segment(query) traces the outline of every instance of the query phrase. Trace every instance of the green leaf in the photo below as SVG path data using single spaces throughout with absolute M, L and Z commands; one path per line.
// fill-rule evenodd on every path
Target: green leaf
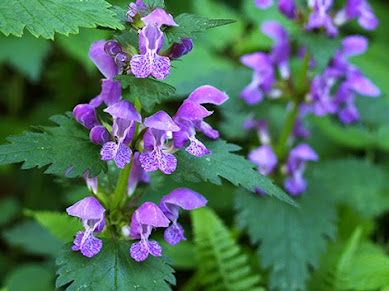
M 12 221 L 19 213 L 21 208 L 20 203 L 16 198 L 12 197 L 5 197 L 0 200 L 0 214 L 1 212 L 0 221 L 0 227 L 1 227 Z
M 3 231 L 2 235 L 8 244 L 17 247 L 22 248 L 25 252 L 34 254 L 43 255 L 48 255 L 54 257 L 58 255 L 58 251 L 63 243 L 59 240 L 50 233 L 47 230 L 37 223 L 32 221 L 28 221 L 17 225 L 14 227 Z
M 103 0 L 90 0 L 86 1 L 74 0 L 51 0 L 47 1 L 31 0 L 9 0 L 0 2 L 0 31 L 6 35 L 12 34 L 21 37 L 25 27 L 36 37 L 41 36 L 47 39 L 53 39 L 55 32 L 67 35 L 71 33 L 75 34 L 79 32 L 79 27 L 86 27 L 90 28 L 100 26 L 116 29 L 122 29 L 123 27 L 115 16 L 115 13 L 108 9 L 111 5 L 107 2 Z
M 22 38 L 13 37 L 6 37 L 0 34 L 0 62 L 4 62 L 8 64 L 25 75 L 29 79 L 32 81 L 37 81 L 41 74 L 43 67 L 43 63 L 50 49 L 51 45 L 49 41 L 41 39 L 37 39 L 27 32 Z
M 103 239 L 103 246 L 101 251 L 95 256 L 91 258 L 84 257 L 78 252 L 71 251 L 71 244 L 66 244 L 56 262 L 59 267 L 57 271 L 58 277 L 56 283 L 57 288 L 65 285 L 71 283 L 67 288 L 68 291 L 83 289 L 86 290 L 170 290 L 169 284 L 175 284 L 175 279 L 173 275 L 173 269 L 169 266 L 170 262 L 166 256 L 158 257 L 149 256 L 144 262 L 137 262 L 130 257 L 129 251 L 131 244 L 127 241 L 116 241 L 107 239 Z
M 54 273 L 49 268 L 44 266 L 40 264 L 25 264 L 14 269 L 7 277 L 5 281 L 6 286 L 8 291 L 17 291 L 21 290 L 26 291 L 38 291 L 36 290 L 45 291 L 54 291 L 53 283 L 54 281 Z
M 334 39 L 330 38 L 326 35 L 321 34 L 305 33 L 301 33 L 301 31 L 297 31 L 293 36 L 300 45 L 306 46 L 308 53 L 315 59 L 316 63 L 316 68 L 320 74 L 325 68 L 326 68 L 330 59 L 334 57 L 335 50 L 341 47 L 341 40 L 338 38 Z
M 268 288 L 272 290 L 305 290 L 305 284 L 309 276 L 309 268 L 317 268 L 320 256 L 324 252 L 328 238 L 334 238 L 336 228 L 334 224 L 336 217 L 336 211 L 333 203 L 326 194 L 320 191 L 321 184 L 316 186 L 312 181 L 308 181 L 308 191 L 298 198 L 299 208 L 293 207 L 284 203 L 278 203 L 276 200 L 250 193 L 238 192 L 236 196 L 236 203 L 238 226 L 247 230 L 253 244 L 259 244 L 257 252 L 260 258 L 260 262 L 264 268 L 270 269 L 269 282 Z
M 122 75 L 117 77 L 114 79 L 120 80 L 122 88 L 125 89 L 130 88 L 124 94 L 124 98 L 129 100 L 135 103 L 135 98 L 138 97 L 143 109 L 148 112 L 151 112 L 155 104 L 160 104 L 161 102 L 169 100 L 170 97 L 175 94 L 175 89 L 174 87 L 163 82 L 148 78 L 141 79 L 131 75 Z
M 143 2 L 147 7 L 155 9 L 156 8 L 164 8 L 165 6 L 164 0 L 143 0 Z
M 41 127 L 37 128 L 38 132 L 26 132 L 20 136 L 12 136 L 7 138 L 10 144 L 0 145 L 0 165 L 23 162 L 22 169 L 28 169 L 36 166 L 41 167 L 51 165 L 46 169 L 45 173 L 64 176 L 68 169 L 73 166 L 72 170 L 65 175 L 71 177 L 82 176 L 89 168 L 91 177 L 98 175 L 102 170 L 106 171 L 107 167 L 106 163 L 100 160 L 100 147 L 92 143 L 89 138 L 89 131 L 76 122 L 71 113 L 64 115 L 55 115 L 49 119 L 60 126 L 53 127 Z
M 194 210 L 191 214 L 194 229 L 196 257 L 202 285 L 204 285 L 205 290 L 224 290 L 229 291 L 238 290 L 243 291 L 254 290 L 259 291 L 264 289 L 259 287 L 260 276 L 254 274 L 249 265 L 247 255 L 243 254 L 241 249 L 237 243 L 232 237 L 228 229 L 211 209 L 206 207 Z
M 63 212 L 41 211 L 26 210 L 25 212 L 28 216 L 32 217 L 42 226 L 48 230 L 52 234 L 59 239 L 64 242 L 69 242 L 73 240 L 76 233 L 79 231 L 83 230 L 82 224 L 77 218 L 69 216 L 69 215 Z
M 272 182 L 269 178 L 259 174 L 255 169 L 256 165 L 247 160 L 242 156 L 232 153 L 241 150 L 239 146 L 227 143 L 226 141 L 219 139 L 212 142 L 204 142 L 207 148 L 213 154 L 200 157 L 193 156 L 183 150 L 178 151 L 175 155 L 177 159 L 177 170 L 170 176 L 175 180 L 179 182 L 184 181 L 198 182 L 203 181 L 208 181 L 218 185 L 222 184 L 220 176 L 226 179 L 236 186 L 241 186 L 250 191 L 254 191 L 254 187 L 257 186 L 268 194 L 295 206 L 297 204 L 283 191 Z
M 322 162 L 320 165 L 314 167 L 311 174 L 315 177 L 315 181 L 320 184 L 323 191 L 335 198 L 337 202 L 346 204 L 353 208 L 363 217 L 375 217 L 385 212 L 389 207 L 389 198 L 387 194 L 387 175 L 385 171 L 377 166 L 372 164 L 368 161 L 355 159 L 341 159 Z
M 235 22 L 235 20 L 227 19 L 213 19 L 193 14 L 184 13 L 177 16 L 174 20 L 180 26 L 171 26 L 165 29 L 164 33 L 170 43 L 176 42 L 180 42 L 180 38 L 195 38 L 195 34 L 204 32 L 208 29 L 233 23 Z

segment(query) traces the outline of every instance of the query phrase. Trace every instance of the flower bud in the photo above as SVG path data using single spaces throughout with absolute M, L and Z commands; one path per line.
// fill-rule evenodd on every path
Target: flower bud
M 115 61 L 116 65 L 119 65 L 117 66 L 122 67 L 126 65 L 130 60 L 129 56 L 128 54 L 123 52 L 119 52 L 115 57 Z
M 90 132 L 90 138 L 93 143 L 102 145 L 109 141 L 110 139 L 109 133 L 105 127 L 101 125 L 96 125 L 98 126 L 93 127 Z
M 170 50 L 169 57 L 175 59 L 179 58 L 187 54 L 191 51 L 193 47 L 193 43 L 191 39 L 185 38 L 181 38 L 182 43 L 174 43 Z
M 97 120 L 96 112 L 94 107 L 88 104 L 79 104 L 74 108 L 73 113 L 74 118 L 81 124 L 85 127 L 91 130 L 94 126 L 99 125 L 98 118 Z
M 107 41 L 104 46 L 104 50 L 107 54 L 111 56 L 115 56 L 122 51 L 120 44 L 117 41 L 113 40 L 109 40 L 111 41 Z

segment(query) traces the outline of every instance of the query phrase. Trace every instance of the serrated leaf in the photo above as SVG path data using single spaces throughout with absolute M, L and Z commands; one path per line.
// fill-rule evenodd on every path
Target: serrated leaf
M 170 290 L 169 284 L 175 284 L 175 279 L 173 273 L 173 269 L 169 266 L 170 262 L 166 255 L 158 257 L 149 256 L 144 262 L 137 262 L 130 257 L 129 251 L 131 243 L 127 241 L 116 241 L 109 239 L 103 239 L 103 246 L 101 251 L 96 256 L 89 258 L 83 256 L 78 252 L 71 251 L 71 244 L 66 244 L 56 262 L 59 267 L 57 271 L 58 277 L 56 283 L 56 288 L 72 283 L 67 287 L 66 291 L 78 290 L 82 287 L 83 290 L 104 290 L 108 291 L 112 290 Z
M 315 69 L 320 73 L 326 68 L 331 58 L 333 58 L 335 53 L 336 49 L 340 48 L 341 44 L 341 40 L 338 38 L 334 39 L 322 34 L 305 33 L 301 33 L 301 31 L 297 31 L 293 36 L 301 46 L 306 46 L 307 51 L 315 60 L 316 64 Z
M 107 2 L 103 0 L 49 0 L 45 1 L 33 0 L 8 0 L 0 2 L 0 31 L 6 35 L 12 34 L 20 37 L 23 33 L 25 27 L 36 37 L 41 36 L 47 39 L 53 39 L 55 32 L 67 35 L 70 33 L 79 33 L 79 27 L 86 27 L 90 28 L 100 26 L 116 29 L 122 29 L 123 27 L 115 16 L 114 12 L 108 9 L 111 5 Z
M 0 145 L 0 165 L 24 162 L 21 168 L 26 169 L 37 167 L 49 166 L 44 173 L 64 176 L 67 170 L 73 166 L 72 170 L 65 176 L 72 177 L 82 176 L 89 168 L 91 177 L 98 175 L 102 170 L 106 171 L 107 167 L 106 163 L 100 160 L 100 147 L 92 143 L 89 138 L 89 132 L 74 120 L 71 113 L 64 115 L 55 115 L 49 119 L 59 126 L 53 127 L 40 127 L 38 132 L 26 132 L 20 136 L 12 136 L 7 138 L 9 144 Z
M 175 88 L 172 86 L 162 82 L 149 78 L 137 78 L 131 75 L 122 75 L 115 78 L 121 81 L 121 85 L 123 89 L 129 88 L 124 94 L 124 98 L 129 100 L 135 103 L 135 98 L 138 97 L 143 109 L 148 112 L 151 112 L 155 104 L 160 104 L 161 102 L 169 100 L 170 97 L 175 94 Z
M 297 204 L 283 191 L 278 187 L 267 177 L 261 175 L 254 169 L 256 166 L 242 156 L 233 153 L 242 149 L 236 145 L 227 143 L 226 141 L 219 139 L 212 142 L 203 142 L 212 153 L 211 155 L 207 155 L 200 157 L 193 156 L 183 150 L 178 151 L 175 155 L 177 159 L 177 170 L 170 176 L 175 180 L 179 182 L 187 180 L 194 182 L 207 181 L 221 186 L 221 177 L 226 179 L 237 186 L 241 186 L 250 191 L 254 191 L 254 187 L 257 186 L 268 194 L 295 206 Z
M 227 19 L 212 19 L 194 14 L 183 13 L 177 16 L 174 20 L 180 26 L 172 26 L 165 29 L 164 33 L 170 43 L 176 42 L 180 42 L 180 38 L 195 38 L 195 34 L 204 32 L 208 29 L 233 23 L 235 22 L 235 20 Z
M 309 276 L 309 269 L 318 266 L 320 256 L 325 249 L 328 238 L 334 238 L 336 228 L 334 224 L 336 217 L 334 203 L 319 189 L 320 185 L 314 188 L 308 180 L 308 191 L 299 198 L 299 208 L 293 207 L 284 203 L 278 203 L 273 199 L 243 192 L 238 192 L 236 196 L 236 203 L 238 226 L 242 229 L 246 229 L 253 244 L 259 244 L 257 252 L 263 267 L 270 270 L 268 289 L 273 290 L 305 290 L 305 283 Z
M 62 244 L 60 240 L 55 237 L 47 230 L 37 223 L 33 221 L 28 221 L 17 225 L 12 228 L 7 229 L 2 232 L 3 237 L 9 245 L 16 247 L 22 248 L 25 252 L 34 254 L 43 255 L 48 255 L 54 257 L 58 255 L 58 251 Z
M 43 67 L 43 63 L 49 52 L 50 51 L 51 45 L 49 41 L 42 39 L 37 39 L 29 33 L 25 33 L 22 38 L 14 37 L 15 36 L 6 37 L 0 34 L 0 62 L 4 62 L 8 64 L 25 75 L 30 81 L 37 81 L 41 74 Z
M 202 285 L 208 290 L 219 290 L 232 291 L 236 290 L 245 291 L 259 291 L 264 289 L 259 287 L 260 277 L 254 274 L 249 265 L 247 255 L 243 254 L 241 249 L 237 243 L 232 237 L 228 229 L 219 218 L 210 208 L 205 207 L 191 211 L 194 232 L 196 257 Z
M 48 230 L 52 234 L 59 239 L 64 242 L 68 242 L 73 240 L 76 233 L 79 231 L 83 230 L 82 224 L 77 218 L 69 216 L 69 215 L 63 212 L 44 211 L 40 211 L 26 210 L 25 212 L 28 216 L 32 217 L 42 226 Z

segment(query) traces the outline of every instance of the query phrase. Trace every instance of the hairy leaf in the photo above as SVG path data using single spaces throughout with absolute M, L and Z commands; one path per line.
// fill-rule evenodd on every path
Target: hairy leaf
M 66 242 L 73 241 L 74 237 L 77 232 L 83 229 L 81 222 L 76 218 L 70 216 L 64 212 L 40 211 L 26 210 L 25 213 L 29 216 L 33 217 L 39 224 L 48 230 L 55 236 L 62 241 Z
M 124 98 L 128 99 L 134 103 L 136 97 L 138 97 L 143 109 L 148 112 L 151 112 L 155 104 L 159 104 L 164 101 L 167 101 L 175 92 L 175 88 L 172 86 L 162 82 L 150 78 L 146 78 L 142 79 L 131 75 L 122 75 L 115 78 L 121 81 L 121 86 L 125 89 L 129 88 L 128 92 L 124 92 Z
M 233 23 L 235 22 L 235 20 L 227 19 L 213 19 L 193 14 L 189 14 L 185 13 L 177 16 L 174 20 L 180 26 L 172 26 L 167 28 L 164 32 L 169 42 L 180 42 L 180 38 L 195 38 L 195 33 L 200 33 L 204 32 L 208 29 Z
M 53 39 L 55 32 L 67 35 L 70 33 L 79 33 L 79 27 L 92 27 L 101 26 L 115 29 L 123 27 L 115 16 L 114 12 L 108 9 L 111 5 L 107 2 L 103 0 L 87 0 L 83 1 L 77 0 L 48 0 L 44 1 L 36 0 L 8 0 L 6 1 L 0 1 L 0 31 L 6 35 L 12 34 L 20 37 L 23 33 L 25 27 L 36 37 L 41 36 L 47 39 Z
M 26 132 L 20 136 L 12 136 L 7 138 L 9 144 L 0 145 L 0 165 L 23 162 L 22 168 L 27 169 L 35 167 L 41 167 L 49 165 L 45 173 L 71 177 L 81 176 L 90 168 L 90 176 L 97 176 L 102 170 L 106 171 L 107 167 L 106 163 L 100 160 L 100 147 L 92 143 L 89 138 L 89 131 L 76 122 L 71 113 L 65 115 L 56 115 L 49 118 L 54 122 L 60 126 L 54 127 L 41 127 L 37 128 L 38 132 Z M 70 172 L 66 173 L 71 166 L 73 168 Z
M 186 180 L 194 182 L 207 181 L 221 186 L 221 176 L 237 186 L 241 186 L 250 191 L 254 191 L 255 185 L 270 195 L 294 205 L 294 201 L 284 192 L 278 187 L 267 177 L 261 175 L 254 169 L 256 166 L 242 156 L 233 153 L 242 149 L 236 145 L 227 143 L 226 141 L 219 139 L 212 142 L 205 142 L 206 146 L 213 154 L 200 157 L 196 157 L 191 155 L 185 151 L 181 150 L 175 154 L 177 158 L 177 170 L 170 176 L 175 180 L 180 182 Z
M 193 223 L 195 242 L 196 259 L 197 259 L 201 281 L 206 290 L 238 290 L 242 291 L 255 290 L 257 291 L 265 289 L 259 287 L 260 276 L 254 275 L 248 263 L 248 257 L 242 253 L 241 249 L 237 243 L 232 237 L 228 229 L 211 209 L 204 207 L 191 212 Z
M 260 244 L 257 251 L 263 268 L 270 269 L 269 284 L 269 290 L 305 290 L 305 283 L 309 276 L 309 268 L 318 266 L 320 256 L 325 249 L 328 238 L 334 238 L 336 228 L 334 224 L 336 213 L 333 202 L 323 192 L 319 191 L 320 185 L 311 188 L 309 183 L 309 188 L 298 201 L 300 207 L 296 208 L 284 203 L 278 203 L 276 200 L 250 193 L 238 192 L 236 196 L 236 208 L 238 212 L 237 217 L 239 228 L 246 228 L 253 244 Z
M 80 252 L 75 252 L 71 250 L 71 244 L 66 244 L 56 262 L 59 267 L 57 271 L 58 277 L 56 283 L 56 288 L 72 283 L 65 289 L 69 291 L 78 290 L 82 287 L 83 290 L 164 290 L 171 290 L 168 283 L 175 284 L 175 279 L 173 275 L 173 269 L 169 266 L 170 262 L 166 255 L 162 257 L 157 257 L 149 256 L 144 262 L 137 262 L 130 257 L 129 251 L 131 244 L 127 241 L 115 241 L 111 239 L 103 239 L 103 245 L 102 250 L 98 254 L 91 258 L 84 257 Z

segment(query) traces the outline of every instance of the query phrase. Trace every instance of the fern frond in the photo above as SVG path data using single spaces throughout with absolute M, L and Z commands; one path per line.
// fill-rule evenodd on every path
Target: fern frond
M 207 290 L 211 291 L 215 290 L 226 291 L 260 291 L 265 289 L 259 287 L 260 276 L 253 274 L 246 255 L 242 253 L 241 249 L 235 240 L 232 238 L 228 229 L 212 210 L 208 208 L 201 208 L 191 212 L 193 224 L 195 240 L 196 261 L 198 260 L 201 283 Z

